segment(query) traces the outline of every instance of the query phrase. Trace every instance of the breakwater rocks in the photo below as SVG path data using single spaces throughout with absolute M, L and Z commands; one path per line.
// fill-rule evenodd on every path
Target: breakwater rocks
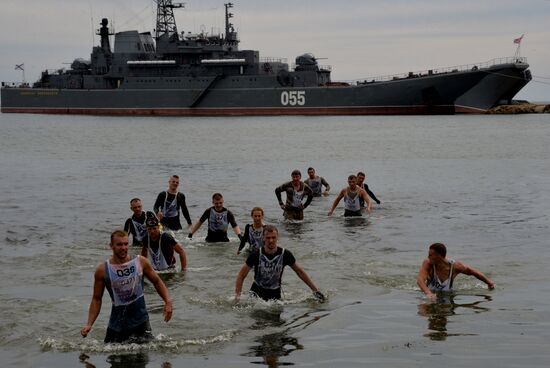
M 540 113 L 550 113 L 550 104 L 540 104 L 524 103 L 520 103 L 522 104 L 502 105 L 498 106 L 488 110 L 486 114 L 517 114 Z

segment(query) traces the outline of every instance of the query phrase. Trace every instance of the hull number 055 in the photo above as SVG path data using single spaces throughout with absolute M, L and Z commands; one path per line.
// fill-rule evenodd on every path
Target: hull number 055
M 284 106 L 304 106 L 306 101 L 306 98 L 305 91 L 282 91 L 281 94 L 281 104 Z

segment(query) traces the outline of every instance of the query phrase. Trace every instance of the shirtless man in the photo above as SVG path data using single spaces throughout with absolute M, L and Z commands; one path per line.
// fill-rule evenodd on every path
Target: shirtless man
M 331 216 L 341 199 L 344 198 L 344 206 L 345 210 L 344 215 L 345 217 L 358 216 L 362 216 L 361 209 L 360 200 L 362 199 L 367 205 L 367 210 L 370 215 L 371 209 L 371 203 L 365 190 L 357 185 L 357 177 L 354 175 L 350 175 L 348 178 L 348 187 L 343 188 L 335 199 L 329 212 L 328 211 L 328 216 Z
M 463 274 L 475 277 L 486 284 L 490 290 L 495 289 L 495 283 L 481 272 L 460 262 L 452 260 L 446 258 L 446 248 L 444 244 L 440 243 L 435 243 L 430 246 L 429 251 L 428 258 L 424 260 L 417 276 L 417 283 L 421 290 L 425 293 L 428 298 L 435 299 L 435 292 L 442 291 L 451 291 L 455 277 L 459 274 Z
M 100 312 L 105 288 L 107 288 L 112 300 L 111 314 L 104 343 L 138 342 L 143 343 L 153 339 L 144 297 L 143 288 L 144 284 L 143 275 L 149 280 L 164 302 L 164 319 L 167 323 L 172 317 L 172 301 L 166 287 L 160 278 L 154 271 L 147 259 L 140 256 L 130 257 L 128 253 L 128 234 L 120 229 L 112 233 L 110 244 L 112 255 L 107 261 L 101 263 L 95 271 L 92 301 L 89 308 L 87 324 L 81 329 L 81 336 L 86 337 L 89 333 Z
M 181 230 L 182 226 L 180 221 L 179 212 L 180 209 L 189 226 L 192 224 L 188 209 L 187 208 L 184 194 L 178 191 L 180 180 L 177 175 L 172 175 L 169 180 L 167 190 L 162 192 L 158 195 L 153 208 L 162 225 L 169 229 L 174 231 Z
M 311 189 L 308 185 L 301 181 L 301 174 L 299 170 L 294 170 L 291 174 L 292 181 L 284 183 L 274 190 L 280 206 L 284 211 L 285 218 L 292 220 L 303 220 L 303 210 L 309 206 L 313 198 L 313 193 Z M 286 203 L 283 204 L 281 196 L 282 191 L 286 193 Z M 305 203 L 302 203 L 304 197 L 306 197 Z
M 290 266 L 298 276 L 312 291 L 315 297 L 320 301 L 324 301 L 325 297 L 318 289 L 308 275 L 298 263 L 291 252 L 277 245 L 278 235 L 278 231 L 276 227 L 271 225 L 265 225 L 263 235 L 263 247 L 257 252 L 252 253 L 248 258 L 238 274 L 235 287 L 235 301 L 239 302 L 242 290 L 243 283 L 250 270 L 254 268 L 254 280 L 250 290 L 252 294 L 264 300 L 277 300 L 281 299 L 281 284 L 283 271 L 285 266 Z
M 317 175 L 315 170 L 313 167 L 309 167 L 307 173 L 308 171 L 308 178 L 303 182 L 306 184 L 312 189 L 313 195 L 314 197 L 318 197 L 322 195 L 328 196 L 330 188 L 330 186 L 324 178 Z M 325 191 L 323 193 L 322 189 L 323 185 L 325 187 Z

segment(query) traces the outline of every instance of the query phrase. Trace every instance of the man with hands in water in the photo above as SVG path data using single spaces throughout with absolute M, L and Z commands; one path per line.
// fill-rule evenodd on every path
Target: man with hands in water
M 93 294 L 89 309 L 87 323 L 81 330 L 81 336 L 86 337 L 89 333 L 101 310 L 103 293 L 106 287 L 111 297 L 112 301 L 111 313 L 104 343 L 118 343 L 129 342 L 144 343 L 153 339 L 143 293 L 144 283 L 143 275 L 149 280 L 165 303 L 163 311 L 165 321 L 168 322 L 172 316 L 172 301 L 166 287 L 160 278 L 154 271 L 147 259 L 141 256 L 129 257 L 128 252 L 128 234 L 121 230 L 116 230 L 111 235 L 110 245 L 112 252 L 112 256 L 97 267 L 94 276 Z
M 239 272 L 237 277 L 235 289 L 235 302 L 239 302 L 242 290 L 243 283 L 250 270 L 254 268 L 254 280 L 250 290 L 251 294 L 260 298 L 266 301 L 271 300 L 277 300 L 281 299 L 281 284 L 283 271 L 285 266 L 290 266 L 298 276 L 312 291 L 315 297 L 321 302 L 325 300 L 325 296 L 318 289 L 308 275 L 298 263 L 291 252 L 283 248 L 277 246 L 278 235 L 278 231 L 276 227 L 271 225 L 265 225 L 263 232 L 263 245 L 258 252 L 254 252 L 249 256 Z
M 428 258 L 424 260 L 417 276 L 417 283 L 421 290 L 425 293 L 428 298 L 432 299 L 436 298 L 434 293 L 441 291 L 452 291 L 454 278 L 459 274 L 463 274 L 475 277 L 486 284 L 489 290 L 495 289 L 495 283 L 481 272 L 460 262 L 446 258 L 446 248 L 444 244 L 440 243 L 435 243 L 430 246 L 429 251 Z
M 275 193 L 280 206 L 284 211 L 284 218 L 291 220 L 303 220 L 303 210 L 309 206 L 313 198 L 313 192 L 308 185 L 301 181 L 301 172 L 298 170 L 293 170 L 291 174 L 291 181 L 284 183 L 275 189 Z M 286 192 L 286 203 L 283 204 L 281 193 Z M 306 201 L 302 203 L 304 197 L 306 197 Z

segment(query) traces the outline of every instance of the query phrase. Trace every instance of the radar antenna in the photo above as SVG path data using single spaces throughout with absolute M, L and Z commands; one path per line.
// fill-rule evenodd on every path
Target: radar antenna
M 230 12 L 229 11 L 230 8 L 233 8 L 234 4 L 230 2 L 224 4 L 225 8 L 225 41 L 229 44 L 234 44 L 239 42 L 238 39 L 237 34 L 232 23 L 230 23 L 230 19 L 233 18 L 234 14 Z
M 157 17 L 155 34 L 155 38 L 158 39 L 161 35 L 166 34 L 170 37 L 171 36 L 178 33 L 174 15 L 173 9 L 182 8 L 185 6 L 185 3 L 172 3 L 172 0 L 155 0 L 157 4 Z

